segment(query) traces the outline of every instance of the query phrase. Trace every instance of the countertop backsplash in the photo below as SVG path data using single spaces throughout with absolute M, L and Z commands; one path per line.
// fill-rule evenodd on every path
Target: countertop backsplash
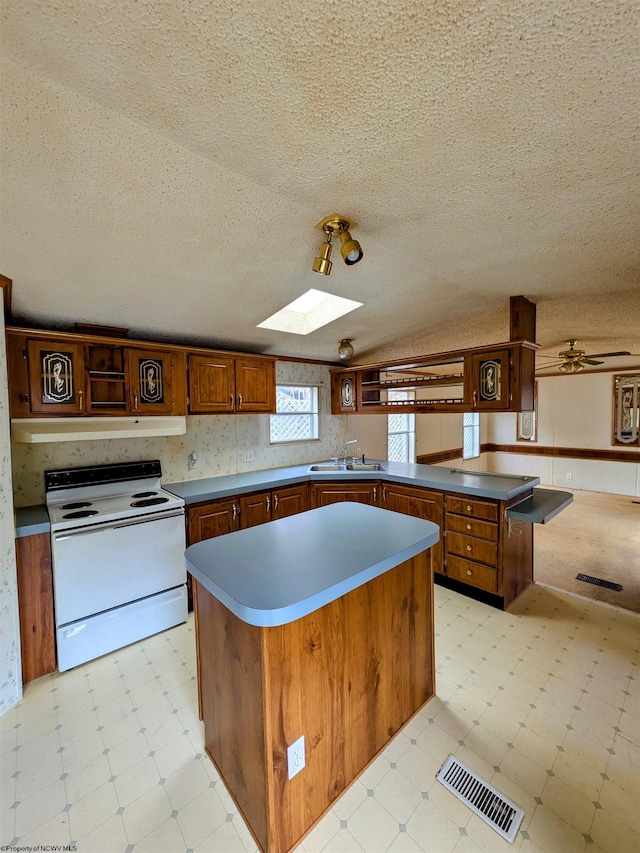
M 18 508 L 44 502 L 44 470 L 157 458 L 161 460 L 164 482 L 177 482 L 327 459 L 342 450 L 347 432 L 347 416 L 330 416 L 330 376 L 328 368 L 323 365 L 281 361 L 277 363 L 277 383 L 321 384 L 320 421 L 320 439 L 316 441 L 274 446 L 269 446 L 269 415 L 214 415 L 187 417 L 187 432 L 182 436 L 29 444 L 12 443 L 14 505 Z M 188 468 L 188 456 L 193 452 L 197 453 L 197 465 L 192 470 Z M 244 463 L 244 451 L 254 451 L 254 460 Z

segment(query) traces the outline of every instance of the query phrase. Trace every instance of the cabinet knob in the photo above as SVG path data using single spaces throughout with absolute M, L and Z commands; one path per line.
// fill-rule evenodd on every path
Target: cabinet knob
M 277 511 L 278 505 L 278 496 L 276 493 L 273 498 L 273 505 L 274 511 Z
M 271 504 L 270 498 L 268 495 L 266 498 L 266 511 L 269 512 L 270 508 L 270 502 Z
M 377 501 L 377 487 L 374 486 L 373 489 L 373 500 L 376 501 Z
M 467 571 L 467 575 L 471 576 L 472 574 L 472 570 L 468 569 Z
M 472 525 L 469 523 L 467 523 L 466 527 L 469 531 L 470 530 L 472 529 Z
M 134 394 L 134 410 L 138 410 L 139 407 L 138 394 L 136 391 Z
M 466 506 L 466 510 L 470 512 L 472 511 L 472 505 L 468 504 Z
M 243 404 L 243 399 L 241 393 L 240 395 L 239 393 L 238 398 L 239 409 L 241 409 Z
M 79 389 L 78 393 L 79 403 L 79 407 L 80 411 L 84 411 L 84 393 L 83 389 Z
M 232 393 L 230 396 L 230 408 L 233 409 L 234 405 L 234 396 Z
M 466 547 L 467 551 L 471 552 L 470 551 L 472 550 L 472 546 L 471 545 L 467 545 Z
M 235 522 L 235 520 L 237 516 L 237 508 L 235 502 L 232 506 L 232 518 Z

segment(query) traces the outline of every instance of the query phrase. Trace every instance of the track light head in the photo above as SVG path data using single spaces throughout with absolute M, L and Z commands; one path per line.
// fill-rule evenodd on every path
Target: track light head
M 329 234 L 326 242 L 323 242 L 321 246 L 319 255 L 314 260 L 312 270 L 324 275 L 329 275 L 332 267 L 332 263 L 330 259 L 332 250 L 331 242 L 331 235 Z
M 332 265 L 329 259 L 331 252 L 331 240 L 333 235 L 339 235 L 341 242 L 341 254 L 345 264 L 352 265 L 360 261 L 363 256 L 363 252 L 359 243 L 351 237 L 350 230 L 358 224 L 339 214 L 335 213 L 326 217 L 315 226 L 326 234 L 326 242 L 322 244 L 320 255 L 314 259 L 313 270 L 329 276 Z
M 358 263 L 363 258 L 363 253 L 360 244 L 352 238 L 349 231 L 345 229 L 340 232 L 341 246 L 341 254 L 346 265 L 351 265 Z

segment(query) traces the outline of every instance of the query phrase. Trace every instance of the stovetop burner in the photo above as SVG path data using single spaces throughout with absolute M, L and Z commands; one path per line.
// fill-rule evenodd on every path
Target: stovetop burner
M 65 519 L 78 519 L 98 515 L 98 510 L 87 510 L 85 509 L 67 513 L 62 517 Z
M 133 498 L 140 498 L 153 497 L 159 494 L 155 491 L 142 491 L 144 492 L 139 492 L 132 495 Z
M 168 502 L 169 498 L 157 496 L 157 497 L 146 498 L 139 500 L 133 501 L 131 504 L 132 507 L 145 507 Z
M 69 503 L 63 505 L 61 509 L 68 510 L 73 510 L 91 506 L 92 501 L 79 501 L 75 502 Z

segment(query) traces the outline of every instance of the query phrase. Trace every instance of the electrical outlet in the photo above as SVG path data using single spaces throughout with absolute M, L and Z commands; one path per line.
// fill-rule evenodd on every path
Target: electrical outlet
M 288 778 L 291 779 L 305 767 L 305 754 L 304 735 L 287 747 Z
M 254 451 L 250 450 L 245 450 L 243 453 L 243 461 L 246 462 L 250 462 L 254 461 L 255 457 L 255 455 Z
M 197 465 L 197 455 L 195 451 L 193 451 L 188 457 L 188 469 L 195 469 Z
M 573 479 L 572 478 L 572 473 L 567 473 L 566 475 L 566 479 L 569 480 Z

